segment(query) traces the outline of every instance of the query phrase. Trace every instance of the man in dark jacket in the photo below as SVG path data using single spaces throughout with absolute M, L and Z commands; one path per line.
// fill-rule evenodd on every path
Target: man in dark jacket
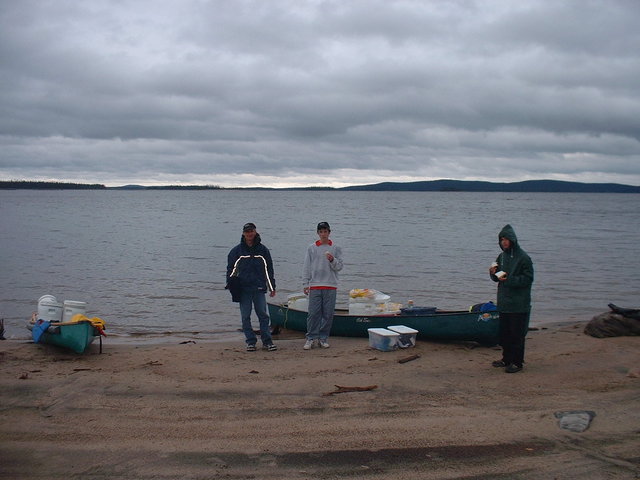
M 502 251 L 490 269 L 490 278 L 498 283 L 497 294 L 497 301 L 500 320 L 500 341 L 503 351 L 502 359 L 491 363 L 495 367 L 504 367 L 506 373 L 515 373 L 522 370 L 524 361 L 525 339 L 528 328 L 531 305 L 531 289 L 534 278 L 534 271 L 531 259 L 519 245 L 514 229 L 507 223 L 499 233 L 499 245 Z
M 239 303 L 243 330 L 245 337 L 248 351 L 255 351 L 257 339 L 251 324 L 251 314 L 253 305 L 259 320 L 261 339 L 264 348 L 270 351 L 274 351 L 278 349 L 273 343 L 270 331 L 270 318 L 268 314 L 265 295 L 268 290 L 271 297 L 276 295 L 274 272 L 271 255 L 267 247 L 263 245 L 254 223 L 248 223 L 243 226 L 243 232 L 240 243 L 229 252 L 226 277 L 227 283 L 226 287 L 232 291 L 232 298 Z

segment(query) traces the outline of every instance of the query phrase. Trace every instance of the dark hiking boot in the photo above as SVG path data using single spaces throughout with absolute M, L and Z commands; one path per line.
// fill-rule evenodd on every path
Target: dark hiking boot
M 505 372 L 508 373 L 514 373 L 519 372 L 522 370 L 522 366 L 519 366 L 515 364 L 510 364 L 505 368 Z

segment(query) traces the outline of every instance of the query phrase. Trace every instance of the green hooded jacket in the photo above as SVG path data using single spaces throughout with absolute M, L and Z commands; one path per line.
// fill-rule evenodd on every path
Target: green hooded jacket
M 532 260 L 526 252 L 520 247 L 514 229 L 508 224 L 502 228 L 499 234 L 499 245 L 501 249 L 500 238 L 504 237 L 511 241 L 511 247 L 507 250 L 503 250 L 496 260 L 498 264 L 498 271 L 502 270 L 507 273 L 507 279 L 501 283 L 495 275 L 489 275 L 493 281 L 498 282 L 497 295 L 498 311 L 508 313 L 529 312 L 531 308 L 531 289 L 534 278 L 534 272 Z

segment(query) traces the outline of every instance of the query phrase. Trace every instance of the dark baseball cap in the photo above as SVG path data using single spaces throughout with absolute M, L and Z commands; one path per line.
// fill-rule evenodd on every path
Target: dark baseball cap
M 254 223 L 248 222 L 250 223 L 246 223 L 243 227 L 243 232 L 248 231 L 256 230 L 256 226 Z
M 330 225 L 326 222 L 319 222 L 317 226 L 317 230 L 324 229 L 326 229 L 330 231 Z

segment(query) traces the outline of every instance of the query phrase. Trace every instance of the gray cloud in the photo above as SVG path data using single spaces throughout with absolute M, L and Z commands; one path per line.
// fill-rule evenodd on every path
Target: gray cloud
M 571 1 L 458 1 L 440 2 L 371 0 L 351 1 L 116 1 L 27 0 L 0 3 L 0 178 L 87 181 L 116 185 L 124 183 L 202 183 L 224 185 L 334 185 L 444 178 L 514 181 L 535 178 L 617 182 L 640 185 L 640 29 L 640 3 L 631 0 Z

